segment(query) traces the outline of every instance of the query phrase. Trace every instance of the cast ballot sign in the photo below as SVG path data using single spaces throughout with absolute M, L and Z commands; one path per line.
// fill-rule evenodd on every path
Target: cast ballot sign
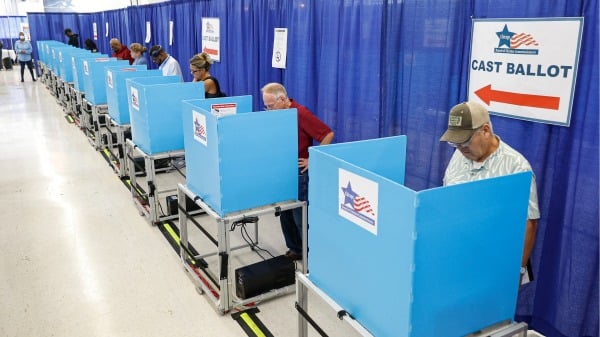
M 574 93 L 583 25 L 583 18 L 543 18 L 539 19 L 474 19 L 469 66 L 469 100 L 478 102 L 487 107 L 490 113 L 515 118 L 565 126 L 569 126 Z

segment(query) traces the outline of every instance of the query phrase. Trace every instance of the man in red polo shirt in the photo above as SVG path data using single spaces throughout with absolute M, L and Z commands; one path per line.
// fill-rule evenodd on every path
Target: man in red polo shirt
M 331 144 L 334 136 L 334 132 L 307 108 L 299 104 L 292 99 L 288 98 L 286 90 L 283 85 L 276 83 L 269 83 L 262 88 L 263 100 L 266 110 L 272 110 L 293 108 L 297 108 L 298 129 L 298 200 L 303 201 L 308 201 L 308 169 L 309 165 L 308 156 L 309 156 L 308 149 L 312 145 L 315 140 L 321 145 Z M 286 256 L 293 260 L 298 260 L 302 259 L 302 208 L 298 208 L 281 212 L 280 219 L 282 230 L 288 249 Z
M 120 60 L 128 60 L 130 65 L 132 64 L 134 60 L 131 55 L 130 51 L 126 46 L 121 44 L 119 40 L 115 38 L 112 38 L 109 43 L 110 43 L 110 47 L 113 51 L 113 52 L 112 56 L 115 57 Z

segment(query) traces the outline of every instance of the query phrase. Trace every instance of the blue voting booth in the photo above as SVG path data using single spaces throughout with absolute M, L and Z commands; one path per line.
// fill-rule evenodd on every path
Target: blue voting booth
M 183 130 L 185 142 L 186 170 L 186 186 L 222 217 L 229 213 L 288 200 L 297 200 L 298 193 L 297 180 L 297 109 L 252 112 L 252 96 L 235 96 L 202 100 L 191 100 L 183 102 Z
M 58 50 L 58 72 L 60 77 L 64 82 L 68 83 L 73 82 L 73 76 L 72 55 L 79 54 L 85 56 L 91 57 L 92 55 L 90 51 L 72 47 L 73 46 L 69 46 Z
M 66 45 L 60 42 L 52 40 L 42 40 L 36 42 L 38 49 L 38 57 L 49 69 L 51 66 L 52 55 L 51 50 L 51 46 L 55 45 L 62 46 L 66 46 Z
M 61 44 L 52 44 L 48 46 L 50 51 L 49 56 L 50 56 L 49 61 L 49 65 L 50 69 L 52 69 L 55 74 L 58 75 L 59 67 L 59 60 L 58 58 L 59 54 L 58 50 L 65 47 L 65 45 Z
M 109 56 L 105 54 L 93 54 L 75 54 L 71 55 L 71 61 L 73 69 L 73 79 L 74 89 L 79 92 L 85 92 L 84 83 L 84 60 L 104 60 L 109 59 Z
M 160 77 L 146 77 L 130 78 L 126 80 L 129 102 L 130 120 L 132 132 L 132 140 L 141 150 L 150 155 L 168 151 L 183 150 L 184 146 L 182 124 L 181 104 L 183 100 L 199 98 L 204 98 L 204 82 L 181 82 L 181 76 L 162 76 Z
M 138 65 L 136 66 L 109 66 L 105 67 L 105 78 L 107 98 L 108 110 L 110 116 L 114 121 L 120 125 L 126 125 L 130 123 L 130 118 L 127 91 L 126 79 L 131 78 L 158 76 L 162 76 L 162 72 L 159 70 L 147 70 L 147 65 Z
M 129 66 L 129 61 L 125 60 L 118 60 L 115 58 L 99 58 L 95 59 L 82 59 L 83 73 L 84 89 L 86 100 L 93 105 L 101 105 L 107 103 L 107 99 L 105 79 L 105 66 Z
M 54 53 L 54 58 L 53 63 L 54 69 L 56 76 L 62 79 L 63 75 L 64 77 L 63 70 L 64 69 L 61 64 L 62 60 L 63 52 L 70 49 L 73 49 L 73 47 L 68 45 L 64 46 L 65 45 L 59 45 L 52 47 L 52 49 Z
M 309 279 L 339 304 L 375 336 L 463 336 L 504 320 L 512 320 L 515 311 L 531 176 L 528 172 L 456 185 L 415 191 L 403 185 L 406 162 L 406 136 L 386 138 L 310 148 L 309 217 Z

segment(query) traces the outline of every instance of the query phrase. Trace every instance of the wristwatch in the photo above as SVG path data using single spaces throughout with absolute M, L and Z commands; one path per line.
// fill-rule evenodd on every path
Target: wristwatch
M 520 274 L 525 274 L 527 270 L 526 267 L 521 267 L 520 270 Z

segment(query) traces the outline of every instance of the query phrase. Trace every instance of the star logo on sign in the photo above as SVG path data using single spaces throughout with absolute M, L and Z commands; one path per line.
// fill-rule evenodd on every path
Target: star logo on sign
M 358 195 L 357 193 L 352 190 L 351 184 L 349 181 L 347 187 L 342 187 L 342 190 L 344 194 L 344 205 L 349 204 L 352 208 L 354 205 L 354 200 Z
M 506 23 L 502 31 L 498 32 L 496 32 L 497 37 L 498 35 L 499 41 L 498 48 L 502 47 L 504 45 L 510 48 L 510 41 L 512 37 L 515 33 L 509 31 L 507 26 Z

